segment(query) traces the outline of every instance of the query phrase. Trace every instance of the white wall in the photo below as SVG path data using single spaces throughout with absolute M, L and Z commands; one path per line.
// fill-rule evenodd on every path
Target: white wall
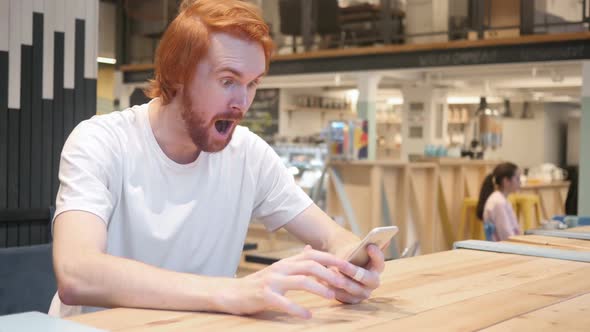
M 562 18 L 567 21 L 580 21 L 582 18 L 582 1 L 588 1 L 586 0 L 536 0 L 535 5 L 536 9 Z
M 340 112 L 336 111 L 326 111 L 322 117 L 322 112 L 302 111 L 295 111 L 289 112 L 288 110 L 298 109 L 295 105 L 295 99 L 298 95 L 319 96 L 342 98 L 346 98 L 346 91 L 324 91 L 320 88 L 302 89 L 286 89 L 282 88 L 280 94 L 279 119 L 279 135 L 285 137 L 307 136 L 317 134 L 328 125 L 329 121 L 341 119 Z M 348 116 L 352 116 L 350 113 Z
M 259 0 L 254 2 L 262 8 L 263 18 L 267 23 L 271 24 L 271 30 L 275 38 L 281 36 L 280 31 L 280 24 L 279 5 L 279 1 L 275 0 Z
M 98 56 L 112 58 L 116 57 L 115 49 L 116 39 L 116 4 L 103 1 L 99 1 L 99 25 Z
M 566 161 L 567 165 L 579 165 L 580 155 L 580 132 L 581 112 L 577 112 L 579 113 L 571 116 L 568 120 L 567 135 L 567 152 Z
M 405 29 L 407 34 L 413 34 L 439 32 L 448 30 L 448 18 L 449 7 L 448 0 L 412 0 L 406 3 L 405 18 Z M 446 33 L 441 35 L 414 37 L 407 37 L 407 43 L 436 42 L 443 42 L 448 40 Z
M 544 162 L 544 119 L 543 104 L 530 104 L 535 116 L 533 119 L 522 119 L 516 118 L 502 119 L 503 133 L 503 145 L 494 153 L 497 158 L 515 163 L 523 168 L 535 166 Z
M 495 152 L 494 156 L 503 160 L 512 161 L 522 167 L 530 167 L 545 163 L 551 163 L 562 166 L 566 162 L 565 158 L 567 149 L 566 138 L 566 127 L 569 116 L 579 109 L 579 105 L 567 103 L 532 103 L 531 107 L 535 115 L 534 119 L 523 119 L 515 118 L 502 120 L 503 128 L 503 146 Z M 522 106 L 514 103 L 513 107 L 518 115 Z
M 568 120 L 572 114 L 580 109 L 579 104 L 563 103 L 545 103 L 545 114 L 546 118 L 545 125 L 545 161 L 558 165 L 565 166 L 567 150 L 567 126 Z

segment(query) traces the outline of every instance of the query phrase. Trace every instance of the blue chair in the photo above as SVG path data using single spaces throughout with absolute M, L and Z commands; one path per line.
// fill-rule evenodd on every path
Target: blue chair
M 52 298 L 56 291 L 56 282 L 53 269 L 52 260 L 52 244 L 37 245 L 21 247 L 0 248 L 0 315 L 32 311 L 47 312 Z
M 581 226 L 590 226 L 590 216 L 582 216 L 578 217 L 578 225 Z
M 578 226 L 590 226 L 590 216 L 578 216 Z M 564 215 L 557 215 L 552 217 L 552 220 L 557 220 L 563 223 L 566 216 Z
M 495 232 L 495 225 L 492 223 L 488 221 L 487 220 L 484 224 L 484 232 L 486 240 L 487 241 L 493 241 L 493 235 Z

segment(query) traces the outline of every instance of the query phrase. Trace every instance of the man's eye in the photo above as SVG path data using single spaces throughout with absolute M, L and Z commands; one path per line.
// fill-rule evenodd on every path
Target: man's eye
M 221 82 L 224 87 L 228 87 L 232 85 L 234 81 L 231 79 L 222 79 Z
M 251 88 L 254 88 L 258 86 L 260 82 L 257 80 L 250 82 L 249 85 Z

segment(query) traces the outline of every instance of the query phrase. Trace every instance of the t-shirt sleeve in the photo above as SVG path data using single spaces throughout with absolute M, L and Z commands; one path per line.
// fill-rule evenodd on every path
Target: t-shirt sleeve
M 262 222 L 269 231 L 275 231 L 286 224 L 311 205 L 313 202 L 309 196 L 295 183 L 293 176 L 289 174 L 281 159 L 271 147 L 261 139 L 257 137 L 257 141 L 255 145 L 256 154 L 260 155 L 254 208 L 252 217 Z
M 93 213 L 102 219 L 107 226 L 114 207 L 115 198 L 112 191 L 117 170 L 116 166 L 119 146 L 113 138 L 113 134 L 99 124 L 90 121 L 83 121 L 74 129 L 68 138 L 62 150 L 59 169 L 59 180 L 60 184 L 56 199 L 56 210 L 54 218 L 65 211 L 78 210 Z

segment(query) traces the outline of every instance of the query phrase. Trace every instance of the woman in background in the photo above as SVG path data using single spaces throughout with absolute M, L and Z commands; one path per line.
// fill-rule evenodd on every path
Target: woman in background
M 500 241 L 505 240 L 511 236 L 516 235 L 521 233 L 520 227 L 514 211 L 511 204 L 507 199 L 508 195 L 519 190 L 521 185 L 520 180 L 520 171 L 516 165 L 512 163 L 506 162 L 496 166 L 492 173 L 487 176 L 484 181 L 481 188 L 477 209 L 477 217 L 487 223 L 491 223 L 496 227 L 492 237 L 494 241 Z

